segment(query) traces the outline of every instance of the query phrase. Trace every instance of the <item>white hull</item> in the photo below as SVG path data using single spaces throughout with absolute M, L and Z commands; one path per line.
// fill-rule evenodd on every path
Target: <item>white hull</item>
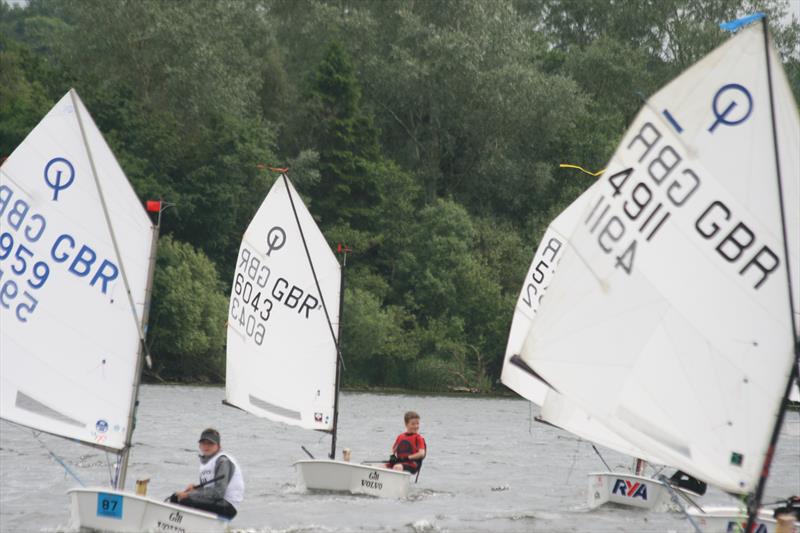
M 689 513 L 704 533 L 737 533 L 745 531 L 747 520 L 746 512 L 740 508 L 734 507 L 704 507 L 704 512 L 690 508 Z M 777 524 L 771 510 L 761 509 L 752 533 L 775 533 Z M 794 531 L 800 531 L 800 525 L 796 521 Z
M 80 488 L 67 491 L 71 500 L 71 512 L 72 526 L 84 530 L 127 533 L 150 531 L 163 531 L 175 533 L 215 533 L 225 531 L 229 521 L 214 514 L 152 499 L 126 492 L 102 489 L 88 489 Z
M 588 474 L 588 504 L 591 510 L 607 503 L 650 510 L 665 510 L 670 507 L 671 497 L 669 489 L 660 481 L 652 478 L 630 474 L 610 472 Z M 695 495 L 674 486 L 673 490 L 682 492 L 690 496 Z
M 389 498 L 404 498 L 408 496 L 411 476 L 408 472 L 395 471 L 382 466 L 361 464 L 332 460 L 302 460 L 295 463 L 299 485 L 308 490 L 318 490 L 344 492 Z

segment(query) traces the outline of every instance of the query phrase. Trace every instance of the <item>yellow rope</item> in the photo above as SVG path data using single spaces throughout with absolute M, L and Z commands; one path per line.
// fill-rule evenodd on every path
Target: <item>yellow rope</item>
M 570 164 L 563 164 L 563 163 L 558 166 L 561 168 L 572 168 L 577 169 L 583 172 L 592 176 L 596 177 L 602 174 L 606 169 L 602 169 L 596 172 L 592 172 L 585 169 L 579 166 Z

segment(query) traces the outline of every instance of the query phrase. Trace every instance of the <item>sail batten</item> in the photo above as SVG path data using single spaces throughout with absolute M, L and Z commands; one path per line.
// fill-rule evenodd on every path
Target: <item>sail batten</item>
M 322 234 L 288 178 L 280 176 L 275 182 L 246 230 L 237 258 L 230 302 L 227 330 L 226 402 L 257 416 L 303 428 L 330 431 L 334 427 L 335 382 L 338 348 L 337 334 L 333 326 L 339 322 L 339 309 L 330 306 L 340 299 L 340 266 Z
M 786 306 L 800 297 L 786 286 L 800 274 L 800 204 L 800 119 L 783 71 L 773 84 L 780 118 L 772 122 L 764 52 L 779 64 L 760 26 L 743 30 L 648 99 L 621 142 L 603 176 L 586 193 L 592 210 L 575 226 L 544 301 L 528 331 L 520 354 L 527 364 L 589 416 L 637 449 L 734 494 L 753 492 L 766 455 L 775 418 L 783 402 L 784 380 L 790 380 L 795 348 L 794 321 Z M 776 128 L 784 180 L 785 220 L 781 220 L 772 137 L 773 124 Z

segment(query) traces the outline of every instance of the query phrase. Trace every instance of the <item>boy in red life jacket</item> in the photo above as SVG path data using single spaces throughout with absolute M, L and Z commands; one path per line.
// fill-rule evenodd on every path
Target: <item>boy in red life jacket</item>
M 413 411 L 405 412 L 404 418 L 406 431 L 398 435 L 392 448 L 392 454 L 390 457 L 390 463 L 385 466 L 397 470 L 402 471 L 404 470 L 413 474 L 418 471 L 422 460 L 426 454 L 426 445 L 425 440 L 419 433 L 420 415 Z

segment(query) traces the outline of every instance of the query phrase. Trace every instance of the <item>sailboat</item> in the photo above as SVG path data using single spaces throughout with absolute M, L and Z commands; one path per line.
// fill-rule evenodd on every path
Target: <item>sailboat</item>
M 635 448 L 729 493 L 748 496 L 747 529 L 765 523 L 758 510 L 790 389 L 797 374 L 800 253 L 800 122 L 791 90 L 763 21 L 749 25 L 650 98 L 629 128 L 603 176 L 587 192 L 589 202 L 571 236 L 519 354 L 521 362 L 552 389 Z M 729 516 L 741 520 L 741 512 L 734 508 Z
M 275 182 L 246 230 L 238 253 L 231 294 L 227 330 L 226 389 L 225 403 L 260 417 L 290 425 L 331 434 L 331 447 L 328 459 L 299 460 L 294 464 L 300 486 L 310 490 L 336 491 L 396 498 L 408 496 L 410 474 L 385 468 L 381 465 L 358 464 L 336 459 L 339 387 L 341 370 L 340 327 L 343 299 L 344 271 L 285 172 Z
M 157 529 L 161 523 L 196 531 L 223 531 L 227 522 L 209 513 L 194 511 L 123 491 L 133 434 L 154 261 L 157 231 L 76 91 L 70 90 L 47 114 L 0 167 L 0 419 L 119 455 L 111 488 L 77 488 L 69 491 L 73 525 L 84 528 L 120 532 Z
M 637 448 L 620 437 L 569 399 L 546 384 L 519 356 L 527 333 L 546 294 L 548 286 L 556 273 L 559 260 L 569 244 L 569 237 L 578 225 L 588 206 L 590 194 L 584 193 L 565 209 L 547 228 L 534 255 L 517 301 L 508 339 L 501 379 L 504 384 L 525 398 L 542 407 L 537 421 L 565 430 L 589 441 L 637 458 L 647 457 L 650 463 L 663 464 L 660 459 Z M 643 475 L 643 469 L 634 468 L 642 462 L 637 459 L 631 472 L 596 472 L 588 474 L 588 507 L 592 509 L 608 503 L 645 509 L 664 509 L 671 505 L 671 491 L 664 481 Z M 673 490 L 690 497 L 698 496 L 696 492 L 675 486 Z

